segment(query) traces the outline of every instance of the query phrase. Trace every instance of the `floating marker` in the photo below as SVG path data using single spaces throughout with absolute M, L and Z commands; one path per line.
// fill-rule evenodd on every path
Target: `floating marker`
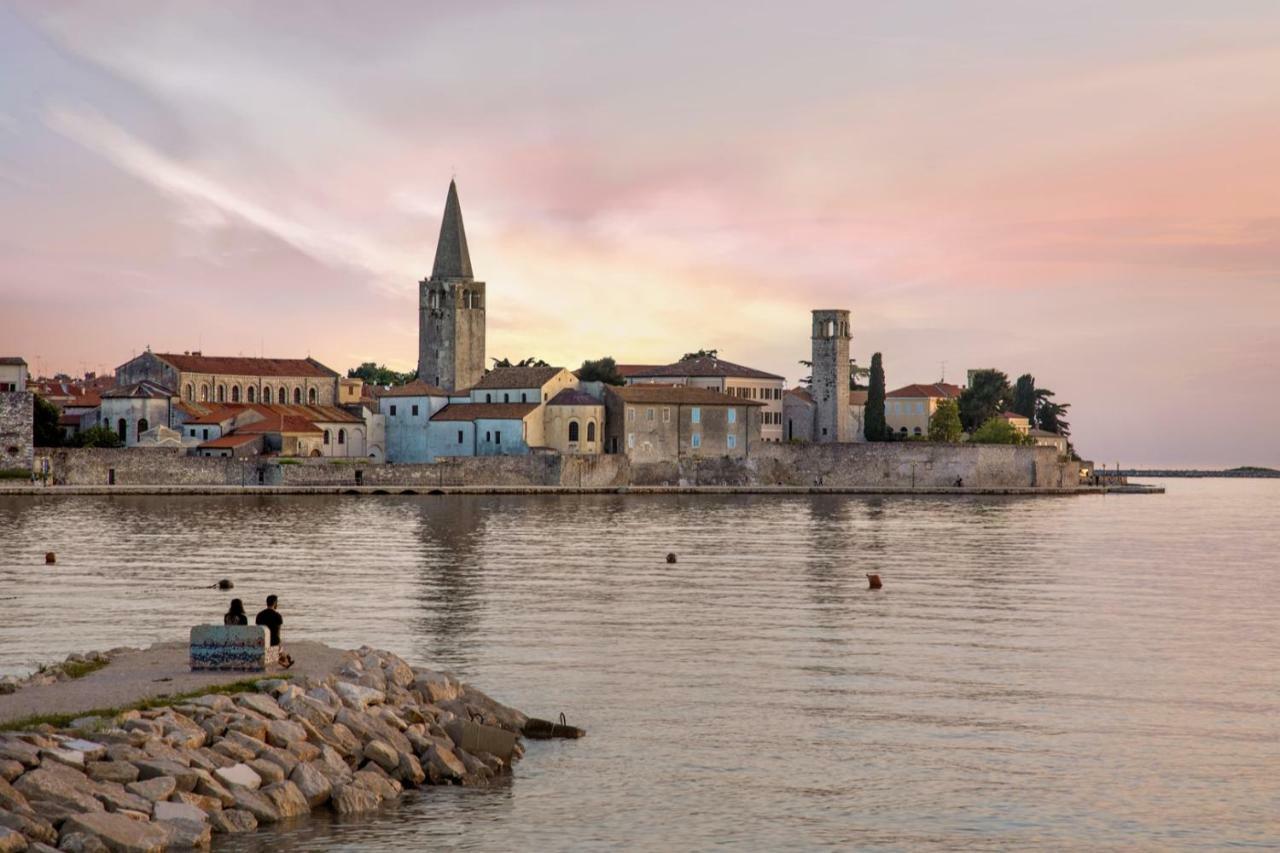
M 666 556 L 666 562 L 669 564 L 675 564 L 677 561 L 677 557 L 675 553 L 668 553 Z
M 882 589 L 882 584 L 879 574 L 868 573 L 867 576 L 869 583 L 869 589 Z
M 54 552 L 46 552 L 45 557 L 45 563 L 50 565 L 56 563 L 56 556 Z

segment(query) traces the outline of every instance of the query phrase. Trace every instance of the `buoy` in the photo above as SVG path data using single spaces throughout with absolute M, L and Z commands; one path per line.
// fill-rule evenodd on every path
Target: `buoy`
M 223 590 L 228 590 L 234 588 L 234 584 L 231 580 L 227 579 L 221 579 L 217 584 L 218 589 Z
M 867 573 L 867 577 L 869 581 L 869 589 L 882 589 L 882 584 L 880 576 L 877 574 Z
M 54 552 L 46 552 L 45 557 L 45 564 L 56 564 L 56 556 Z
M 675 564 L 677 561 L 677 557 L 675 553 L 668 553 L 666 556 L 666 562 L 669 564 Z

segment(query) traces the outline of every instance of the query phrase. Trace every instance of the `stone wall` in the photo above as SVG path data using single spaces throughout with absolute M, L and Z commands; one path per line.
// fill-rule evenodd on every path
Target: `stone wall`
M 161 448 L 62 448 L 42 450 L 41 456 L 49 458 L 51 485 L 109 485 L 114 480 L 115 485 L 176 485 L 197 486 L 252 485 L 258 482 L 257 463 L 225 458 L 187 456 L 184 449 L 165 447 Z
M 31 471 L 33 462 L 33 393 L 29 391 L 0 392 L 0 470 L 20 470 Z

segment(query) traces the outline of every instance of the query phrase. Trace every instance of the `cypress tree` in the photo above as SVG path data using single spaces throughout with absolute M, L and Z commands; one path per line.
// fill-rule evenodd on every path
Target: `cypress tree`
M 1028 418 L 1034 427 L 1036 419 L 1037 390 L 1034 377 L 1030 373 L 1021 375 L 1016 381 L 1011 406 L 1012 411 Z
M 868 441 L 885 441 L 888 431 L 885 418 L 885 379 L 881 353 L 875 352 L 872 357 L 870 368 L 869 386 L 864 418 L 864 428 L 865 436 Z

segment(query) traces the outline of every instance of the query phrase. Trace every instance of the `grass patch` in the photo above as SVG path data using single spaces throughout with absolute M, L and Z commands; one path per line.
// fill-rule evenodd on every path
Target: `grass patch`
M 0 480 L 30 480 L 32 473 L 30 470 L 18 469 L 0 469 Z
M 278 675 L 241 680 L 177 694 L 162 694 L 120 707 L 94 709 L 69 713 L 47 714 L 37 714 L 7 722 L 0 723 L 0 731 L 24 731 L 46 724 L 56 728 L 64 728 L 76 719 L 88 716 L 96 716 L 110 719 L 123 712 L 133 710 L 146 711 L 180 704 L 185 700 L 213 694 L 230 695 L 247 692 L 257 692 L 257 686 L 260 681 L 291 678 L 291 672 Z
M 61 669 L 70 679 L 76 679 L 81 678 L 108 665 L 109 660 L 99 660 L 97 661 L 67 662 L 59 665 Z
M 297 465 L 301 464 L 300 460 L 291 458 L 281 458 L 276 460 L 276 464 L 281 465 Z

